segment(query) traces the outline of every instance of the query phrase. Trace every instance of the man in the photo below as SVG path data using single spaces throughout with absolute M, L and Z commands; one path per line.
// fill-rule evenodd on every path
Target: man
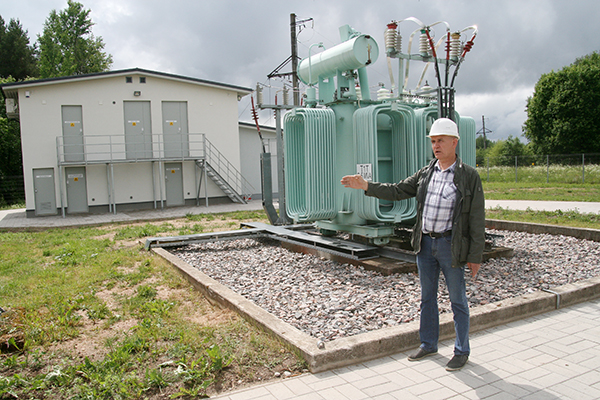
M 440 270 L 444 275 L 453 311 L 456 337 L 453 358 L 447 363 L 446 370 L 451 371 L 459 370 L 467 363 L 470 352 L 469 339 L 469 312 L 464 273 L 465 263 L 474 278 L 479 270 L 485 241 L 485 214 L 484 197 L 480 177 L 475 169 L 463 163 L 455 153 L 459 138 L 457 126 L 451 119 L 441 118 L 434 122 L 428 135 L 435 158 L 430 164 L 399 183 L 391 184 L 368 182 L 359 175 L 344 176 L 340 181 L 344 186 L 364 190 L 366 195 L 393 201 L 416 197 L 417 203 L 417 217 L 411 238 L 412 246 L 417 255 L 417 262 L 421 286 L 420 348 L 408 357 L 408 361 L 416 361 L 437 353 L 439 334 L 439 314 L 437 300 L 439 274 Z

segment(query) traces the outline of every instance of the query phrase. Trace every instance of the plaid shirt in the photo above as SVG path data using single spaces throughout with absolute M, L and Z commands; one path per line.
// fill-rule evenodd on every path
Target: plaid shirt
M 435 165 L 431 179 L 427 188 L 427 193 L 424 204 L 423 217 L 423 232 L 427 233 L 431 232 L 442 233 L 452 229 L 452 220 L 457 188 L 453 181 L 456 162 L 442 172 L 438 161 Z

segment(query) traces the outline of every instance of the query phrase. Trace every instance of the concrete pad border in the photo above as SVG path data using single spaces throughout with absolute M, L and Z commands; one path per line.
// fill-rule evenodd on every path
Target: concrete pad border
M 500 220 L 486 219 L 486 228 L 492 229 L 516 231 L 538 234 L 544 234 L 544 233 L 556 235 L 570 236 L 579 239 L 592 240 L 590 241 L 600 242 L 600 230 L 587 228 L 568 227 L 548 224 L 527 223 L 512 221 Z
M 276 337 L 304 358 L 310 371 L 314 373 L 351 365 L 415 348 L 419 345 L 419 325 L 418 321 L 338 339 L 324 343 L 274 316 L 251 301 L 233 291 L 162 248 L 151 248 L 154 252 L 172 264 L 195 288 L 220 305 L 234 310 L 247 320 Z M 600 297 L 600 276 L 555 288 L 550 291 L 540 291 L 501 301 L 471 308 L 471 332 L 479 331 L 560 308 Z M 454 336 L 454 327 L 452 316 L 449 312 L 440 316 L 440 341 Z

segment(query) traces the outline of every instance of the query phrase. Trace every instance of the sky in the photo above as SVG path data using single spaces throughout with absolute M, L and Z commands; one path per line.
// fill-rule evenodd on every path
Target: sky
M 595 32 L 600 15 L 600 5 L 597 0 L 374 0 L 370 1 L 346 0 L 104 0 L 79 0 L 91 13 L 94 35 L 102 37 L 106 51 L 113 56 L 112 70 L 141 68 L 252 88 L 259 82 L 266 85 L 265 96 L 273 95 L 284 85 L 280 79 L 267 80 L 267 75 L 290 56 L 290 14 L 295 13 L 298 21 L 313 18 L 298 29 L 298 51 L 301 58 L 307 57 L 310 45 L 321 42 L 328 49 L 340 43 L 339 27 L 347 24 L 357 31 L 373 36 L 379 47 L 379 59 L 367 68 L 370 86 L 375 88 L 380 81 L 389 88 L 391 84 L 385 55 L 383 34 L 389 21 L 415 17 L 427 25 L 446 20 L 453 32 L 476 24 L 478 31 L 473 48 L 461 65 L 456 81 L 456 110 L 463 116 L 472 116 L 481 131 L 483 115 L 488 139 L 495 141 L 513 136 L 525 141 L 521 131 L 526 118 L 526 103 L 542 74 L 559 70 L 585 55 L 600 50 L 600 43 Z M 0 0 L 0 14 L 6 22 L 13 18 L 19 20 L 33 43 L 42 32 L 45 20 L 53 9 L 59 11 L 67 7 L 67 0 Z M 409 88 L 415 88 L 425 65 L 420 62 L 411 62 Z M 419 26 L 409 21 L 400 23 L 400 32 L 403 37 L 403 52 L 407 48 L 409 35 Z M 240 101 L 240 121 L 250 121 L 250 95 Z M 274 126 L 272 112 L 261 111 L 259 123 Z M 436 42 L 446 31 L 441 24 L 433 28 Z M 434 67 L 430 67 L 425 78 L 431 85 L 435 83 Z M 392 65 L 397 82 L 397 60 L 392 60 Z M 461 39 L 468 40 L 473 31 L 466 31 Z M 311 54 L 322 51 L 313 46 Z

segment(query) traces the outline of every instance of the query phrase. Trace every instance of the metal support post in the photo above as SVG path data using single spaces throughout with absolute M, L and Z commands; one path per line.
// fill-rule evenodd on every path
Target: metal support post
M 549 155 L 547 155 L 547 183 L 549 183 Z
M 272 174 L 271 159 L 271 153 L 262 152 L 260 156 L 261 168 L 261 180 L 262 200 L 263 208 L 267 214 L 269 220 L 272 225 L 277 225 L 279 218 L 276 210 L 273 205 Z
M 585 155 L 586 154 L 582 153 L 582 183 L 585 184 Z
M 206 163 L 206 158 L 204 161 L 204 165 L 203 172 L 204 176 L 205 194 L 205 204 L 208 209 L 209 204 L 208 197 L 208 181 Z
M 156 196 L 157 198 L 156 191 L 156 162 L 152 162 L 151 164 L 152 172 L 153 192 L 153 203 L 154 209 L 157 209 L 157 203 Z
M 108 212 L 111 213 L 112 211 L 112 196 L 111 192 L 110 175 L 110 165 L 108 162 L 106 165 L 107 190 L 108 198 Z
M 111 170 L 111 189 L 113 205 L 113 214 L 117 215 L 116 204 L 115 194 L 114 183 L 114 164 L 110 164 Z
M 159 160 L 158 162 L 158 166 L 159 172 L 158 170 L 159 187 L 159 191 L 161 210 L 165 209 L 164 208 L 163 201 L 164 197 L 163 195 L 164 175 L 163 162 Z
M 291 221 L 288 216 L 286 207 L 285 188 L 284 161 L 284 147 L 283 134 L 281 124 L 281 108 L 275 108 L 276 120 L 277 150 L 278 181 L 279 205 L 279 217 L 276 223 L 283 225 L 290 223 Z
M 199 194 L 201 182 L 201 177 L 199 182 L 198 170 L 199 168 L 197 161 L 193 164 L 195 165 L 194 171 L 195 173 L 196 193 L 196 206 L 199 206 Z
M 63 168 L 62 166 L 58 166 L 59 182 L 59 189 L 60 201 L 62 216 L 64 219 L 66 216 L 63 195 Z

